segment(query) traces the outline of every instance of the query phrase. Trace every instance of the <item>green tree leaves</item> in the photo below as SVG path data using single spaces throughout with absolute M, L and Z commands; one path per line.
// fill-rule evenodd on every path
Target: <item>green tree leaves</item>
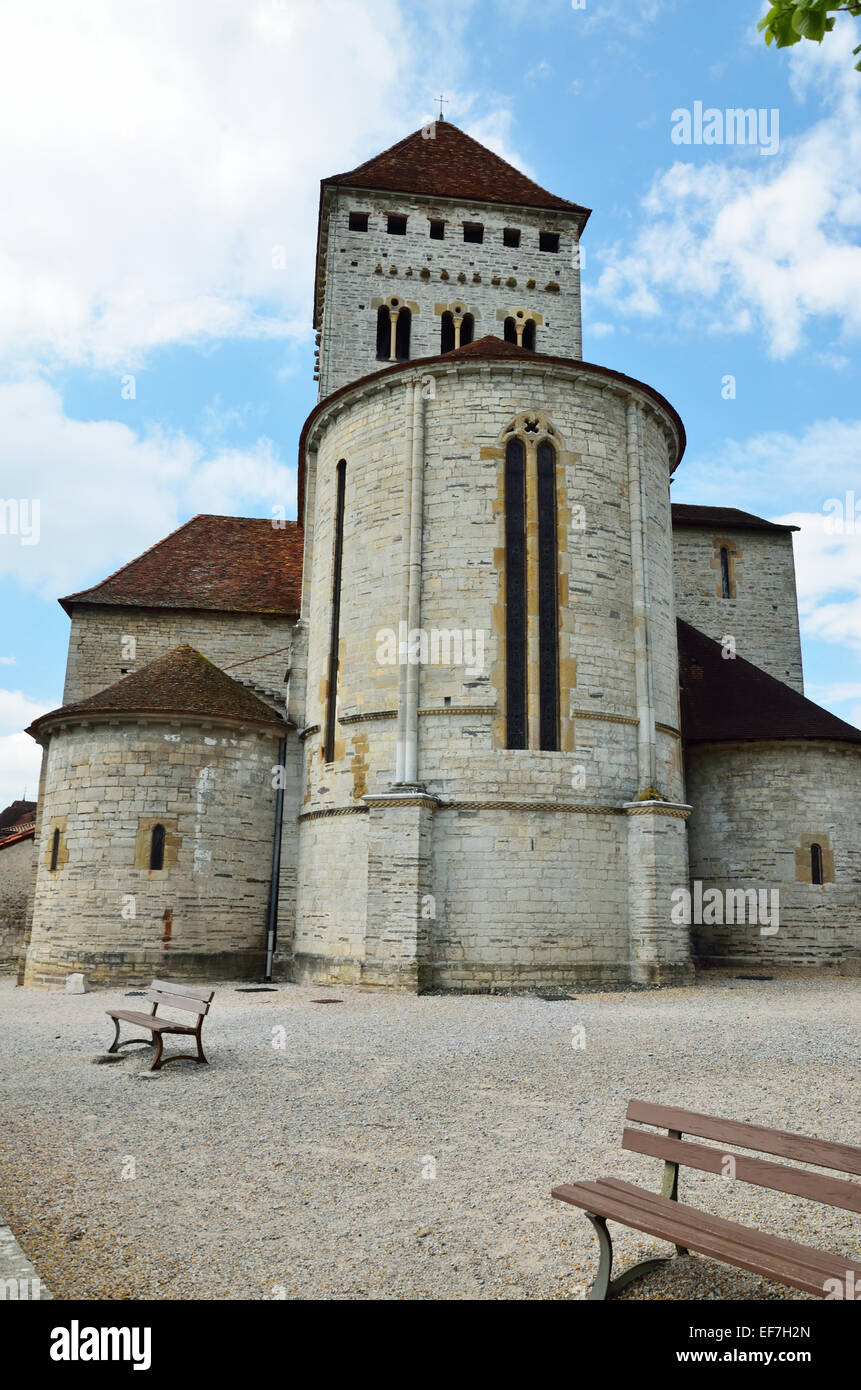
M 800 42 L 802 38 L 821 44 L 826 33 L 833 31 L 836 13 L 847 13 L 855 17 L 861 16 L 861 0 L 846 0 L 842 3 L 830 3 L 826 0 L 775 0 L 768 13 L 758 24 L 758 29 L 765 32 L 766 45 L 775 43 L 778 48 L 788 47 Z M 853 50 L 856 57 L 861 51 L 861 43 Z M 854 66 L 861 72 L 861 60 Z

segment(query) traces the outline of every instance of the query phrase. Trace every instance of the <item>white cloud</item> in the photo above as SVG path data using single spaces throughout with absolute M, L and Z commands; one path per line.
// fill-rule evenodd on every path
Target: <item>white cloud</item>
M 10 458 L 14 459 L 18 496 L 39 500 L 39 543 L 24 545 L 22 533 L 12 534 L 6 512 L 0 512 L 0 570 L 49 600 L 84 587 L 135 556 L 176 527 L 183 515 L 196 512 L 269 514 L 272 505 L 283 505 L 289 514 L 296 501 L 296 470 L 281 461 L 272 442 L 263 437 L 249 450 L 222 448 L 215 439 L 211 448 L 183 433 L 152 429 L 142 436 L 118 420 L 80 421 L 66 416 L 59 393 L 41 380 L 0 385 L 0 437 Z M 32 524 L 32 507 L 25 517 Z
M 657 175 L 642 203 L 646 217 L 629 248 L 612 248 L 594 292 L 597 301 L 624 314 L 654 317 L 671 307 L 675 323 L 722 332 L 762 332 L 774 357 L 785 357 L 801 347 L 810 320 L 833 317 L 845 339 L 861 335 L 861 247 L 857 243 L 861 219 L 861 84 L 851 62 L 853 27 L 840 25 L 819 50 L 807 42 L 793 59 L 797 90 L 820 94 L 828 112 L 803 135 L 783 144 L 779 155 L 768 159 L 722 146 L 706 163 L 679 162 Z
M 723 505 L 730 496 L 734 505 L 756 511 L 763 496 L 781 497 L 784 506 L 807 510 L 813 500 L 821 508 L 827 499 L 855 488 L 861 499 L 861 419 L 845 420 L 833 418 L 813 422 L 797 435 L 770 430 L 741 441 L 729 437 L 707 455 L 692 450 L 684 460 L 673 489 L 674 500 Z
M 37 797 L 41 757 L 41 749 L 23 729 L 42 714 L 46 713 L 51 706 L 36 701 L 19 690 L 0 689 L 0 810 L 14 800 L 25 797 L 35 801 Z
M 0 250 L 0 357 L 16 367 L 56 360 L 130 370 L 155 346 L 251 335 L 293 337 L 307 333 L 319 178 L 350 167 L 412 130 L 443 69 L 449 90 L 464 69 L 458 39 L 471 6 L 440 0 L 418 16 L 398 0 L 240 0 L 152 0 L 123 6 L 108 0 L 39 0 L 38 4 L 5 6 L 0 66 L 0 176 L 5 201 Z M 283 245 L 286 266 L 274 270 L 271 252 Z M 416 43 L 416 24 L 434 41 Z
M 846 648 L 861 655 L 861 505 L 857 524 L 841 533 L 835 533 L 833 514 L 793 512 L 776 519 L 802 528 L 794 537 L 794 547 L 800 618 L 803 635 Z M 847 700 L 861 693 L 861 686 L 850 680 L 841 695 L 831 692 L 830 699 Z

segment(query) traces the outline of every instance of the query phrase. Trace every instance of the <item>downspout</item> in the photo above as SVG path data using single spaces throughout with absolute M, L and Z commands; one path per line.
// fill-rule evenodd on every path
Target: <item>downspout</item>
M 417 382 L 414 389 L 412 469 L 410 520 L 409 604 L 408 628 L 410 633 L 416 632 L 421 624 L 422 555 L 423 541 L 424 432 L 424 397 L 420 386 Z M 406 741 L 404 779 L 405 784 L 416 784 L 418 775 L 418 704 L 420 667 L 418 661 L 410 661 L 406 671 Z
M 635 676 L 638 728 L 638 770 L 639 790 L 643 791 L 652 784 L 653 719 L 650 696 L 649 664 L 643 534 L 643 503 L 639 430 L 638 425 L 638 407 L 634 399 L 629 399 L 626 412 L 628 481 L 632 576 L 632 596 L 634 632 Z
M 276 794 L 275 819 L 272 853 L 271 875 L 268 910 L 265 981 L 269 982 L 272 978 L 273 961 L 277 938 L 277 918 L 283 818 L 284 792 L 283 782 L 286 774 L 286 737 L 281 737 L 279 744 L 278 762 L 279 772 L 279 782 Z
M 645 473 L 644 418 L 642 408 L 637 406 L 637 438 L 641 501 L 640 509 L 642 536 L 644 614 L 645 618 L 644 632 L 647 681 L 647 693 L 649 716 L 649 774 L 648 785 L 653 788 L 656 784 L 657 770 L 653 663 L 652 654 L 650 599 L 648 520 Z
M 401 785 L 405 780 L 407 697 L 407 668 L 409 657 L 409 576 L 414 416 L 414 393 L 418 388 L 408 380 L 405 395 L 404 468 L 404 481 L 401 562 L 401 589 L 398 640 L 398 665 L 399 677 L 398 714 L 395 782 Z

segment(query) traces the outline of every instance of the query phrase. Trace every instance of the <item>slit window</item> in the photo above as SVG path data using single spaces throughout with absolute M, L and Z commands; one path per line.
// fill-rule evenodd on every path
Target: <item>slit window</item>
M 149 870 L 162 870 L 164 866 L 164 859 L 166 834 L 164 825 L 158 824 L 153 827 L 151 834 L 149 862 Z
M 395 355 L 397 361 L 404 361 L 410 358 L 411 312 L 407 307 L 401 307 L 398 312 L 396 328 Z
M 376 360 L 390 360 L 391 350 L 391 325 L 389 308 L 386 304 L 378 309 L 377 319 Z
M 389 214 L 387 220 L 387 232 L 392 235 L 405 235 L 407 230 L 407 219 L 406 215 Z
M 723 599 L 728 599 L 732 597 L 732 590 L 729 552 L 727 547 L 721 547 L 720 554 L 721 583 L 722 595 Z
M 350 211 L 348 223 L 350 231 L 368 232 L 369 216 L 367 212 Z
M 544 440 L 537 447 L 538 552 L 539 567 L 538 584 L 539 688 L 540 715 L 539 744 L 541 751 L 557 750 L 559 742 L 557 557 L 556 488 L 555 450 L 549 441 Z
M 56 872 L 58 865 L 58 861 L 60 841 L 60 832 L 59 828 L 55 828 L 52 836 L 50 860 L 50 872 Z
M 559 249 L 560 235 L 553 232 L 541 231 L 539 234 L 539 250 L 543 252 L 558 253 Z
M 460 333 L 460 346 L 464 346 L 470 344 L 474 341 L 474 316 L 468 313 L 463 316 Z
M 451 311 L 447 311 L 442 314 L 441 323 L 441 334 L 440 351 L 442 355 L 453 350 L 455 346 L 455 335 L 454 318 Z
M 515 438 L 507 442 L 505 458 L 506 624 L 506 717 L 507 721 L 506 744 L 509 749 L 525 749 L 527 745 L 526 643 L 527 639 L 526 592 L 525 477 L 525 450 L 522 440 Z
M 515 320 L 513 316 L 507 316 L 504 322 L 504 341 L 517 344 L 517 330 Z
M 340 614 L 342 579 L 346 462 L 343 458 L 337 465 L 331 613 L 326 720 L 323 754 L 325 762 L 330 763 L 334 760 L 335 746 L 339 657 L 338 652 L 340 637 Z
M 444 239 L 445 231 L 445 222 L 440 219 L 429 219 L 429 235 L 431 239 Z
M 503 244 L 507 247 L 516 248 L 520 247 L 521 233 L 520 229 L 514 228 L 503 228 Z
M 522 346 L 527 349 L 534 352 L 536 349 L 536 339 L 535 322 L 531 319 L 527 319 L 523 324 Z
M 813 843 L 810 848 L 811 864 L 811 882 L 815 885 L 822 885 L 824 881 L 823 872 L 823 855 L 821 845 L 817 843 Z
M 484 224 L 478 223 L 463 223 L 463 238 L 464 242 L 475 243 L 482 243 L 484 238 Z

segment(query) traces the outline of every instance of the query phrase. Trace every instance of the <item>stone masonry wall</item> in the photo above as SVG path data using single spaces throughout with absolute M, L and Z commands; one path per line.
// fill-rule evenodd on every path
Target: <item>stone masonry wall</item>
M 271 770 L 277 759 L 278 735 L 223 726 L 150 722 L 73 726 L 53 734 L 48 750 L 40 834 L 35 908 L 24 983 L 59 983 L 75 969 L 100 982 L 146 981 L 158 974 L 206 979 L 260 975 L 264 952 L 274 816 Z M 165 869 L 148 869 L 149 835 L 156 821 L 166 825 Z M 49 870 L 54 829 L 60 830 L 58 868 Z
M 222 669 L 239 678 L 255 681 L 279 692 L 285 690 L 285 675 L 291 663 L 291 643 L 294 620 L 281 616 L 262 614 L 127 608 L 111 605 L 89 606 L 76 606 L 71 626 L 63 704 L 71 703 L 95 694 L 180 645 L 189 644 Z M 133 659 L 123 655 L 123 638 L 134 636 L 137 648 Z
M 861 750 L 855 745 L 817 741 L 696 745 L 687 750 L 688 797 L 694 808 L 690 818 L 690 875 L 708 887 L 779 890 L 780 926 L 775 935 L 761 935 L 759 925 L 705 925 L 692 927 L 697 958 L 712 962 L 734 960 L 769 964 L 836 965 L 861 947 L 861 909 L 857 892 L 861 877 L 861 845 L 858 834 L 858 807 L 861 802 Z M 814 841 L 822 846 L 825 883 L 811 883 L 809 848 Z
M 673 538 L 676 604 L 678 616 L 718 642 L 728 635 L 736 638 L 738 654 L 803 694 L 803 676 L 793 550 L 791 533 L 681 526 L 674 527 Z M 735 597 L 721 598 L 720 547 L 726 541 L 731 555 Z M 712 563 L 718 556 L 718 568 Z
M 27 902 L 32 874 L 34 843 L 32 836 L 0 847 L 0 968 L 12 968 L 17 962 L 18 952 L 25 935 Z
M 475 317 L 474 339 L 490 334 L 503 338 L 505 317 L 521 309 L 536 319 L 536 351 L 552 355 L 582 357 L 580 282 L 576 219 L 569 214 L 482 204 L 459 204 L 440 199 L 411 199 L 408 195 L 336 190 L 332 205 L 320 356 L 320 398 L 388 364 L 376 358 L 377 309 L 394 295 L 412 311 L 410 358 L 440 354 L 441 308 L 459 306 Z M 559 253 L 539 251 L 539 230 L 560 232 Z M 484 240 L 480 244 L 463 241 L 463 222 L 484 224 Z M 387 233 L 387 213 L 407 214 L 406 235 Z M 350 211 L 369 213 L 368 232 L 349 231 Z M 520 248 L 503 246 L 503 228 L 520 228 Z M 429 224 L 431 218 L 446 221 L 444 240 L 430 239 Z

